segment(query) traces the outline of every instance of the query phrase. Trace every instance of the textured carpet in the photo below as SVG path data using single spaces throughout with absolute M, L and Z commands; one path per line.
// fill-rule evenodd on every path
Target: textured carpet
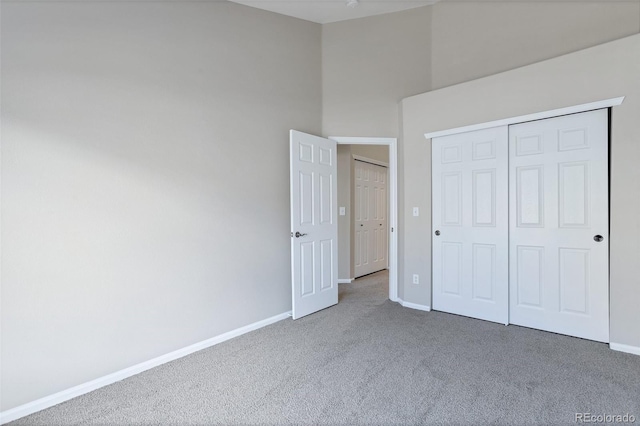
M 381 272 L 340 287 L 340 304 L 297 321 L 285 320 L 143 373 L 17 421 L 12 425 L 47 424 L 369 424 L 575 424 L 575 413 L 612 414 L 633 414 L 640 425 L 640 357 L 612 351 L 607 345 L 515 326 L 506 326 L 442 313 L 411 310 L 387 300 L 387 272 Z

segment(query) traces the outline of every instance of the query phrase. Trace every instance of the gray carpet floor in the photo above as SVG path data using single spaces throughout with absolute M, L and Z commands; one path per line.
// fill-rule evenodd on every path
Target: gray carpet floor
M 640 425 L 640 357 L 609 350 L 607 345 L 515 326 L 506 326 L 443 313 L 410 310 L 388 300 L 387 273 L 382 272 L 340 286 L 340 304 L 296 321 L 285 320 L 167 364 L 16 421 L 12 425 L 57 425 L 86 424 L 117 425 L 144 424 L 361 424 L 575 424 L 575 413 L 610 414 L 633 414 Z

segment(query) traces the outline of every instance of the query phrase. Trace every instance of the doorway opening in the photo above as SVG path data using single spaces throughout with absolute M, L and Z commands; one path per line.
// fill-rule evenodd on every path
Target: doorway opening
M 389 300 L 397 301 L 397 139 L 388 138 L 329 137 L 337 142 L 338 190 L 338 282 L 342 284 L 353 283 L 357 278 L 359 282 L 377 282 L 380 286 L 381 280 L 388 281 Z

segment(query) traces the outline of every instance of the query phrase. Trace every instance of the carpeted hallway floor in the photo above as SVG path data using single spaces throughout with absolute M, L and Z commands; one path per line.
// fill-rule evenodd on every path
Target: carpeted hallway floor
M 513 326 L 507 326 L 436 312 L 422 312 L 405 308 L 388 300 L 387 273 L 382 272 L 340 286 L 340 304 L 297 321 L 285 320 L 138 375 L 17 421 L 11 425 L 99 424 L 104 425 L 155 424 L 461 424 L 575 424 L 575 413 L 610 414 L 632 414 L 640 424 L 640 357 L 612 351 L 604 344 Z

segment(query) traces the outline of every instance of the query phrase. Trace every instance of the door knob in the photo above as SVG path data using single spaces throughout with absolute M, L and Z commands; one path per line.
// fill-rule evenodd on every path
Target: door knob
M 600 235 L 596 235 L 593 237 L 594 241 L 599 242 L 603 241 L 604 237 Z
M 301 233 L 297 231 L 296 230 L 295 236 L 296 238 L 300 238 L 300 237 L 308 235 L 305 233 Z
M 365 225 L 361 224 L 360 224 L 361 227 Z
M 439 236 L 440 235 L 440 231 L 438 230 L 436 230 L 435 233 L 436 236 Z

